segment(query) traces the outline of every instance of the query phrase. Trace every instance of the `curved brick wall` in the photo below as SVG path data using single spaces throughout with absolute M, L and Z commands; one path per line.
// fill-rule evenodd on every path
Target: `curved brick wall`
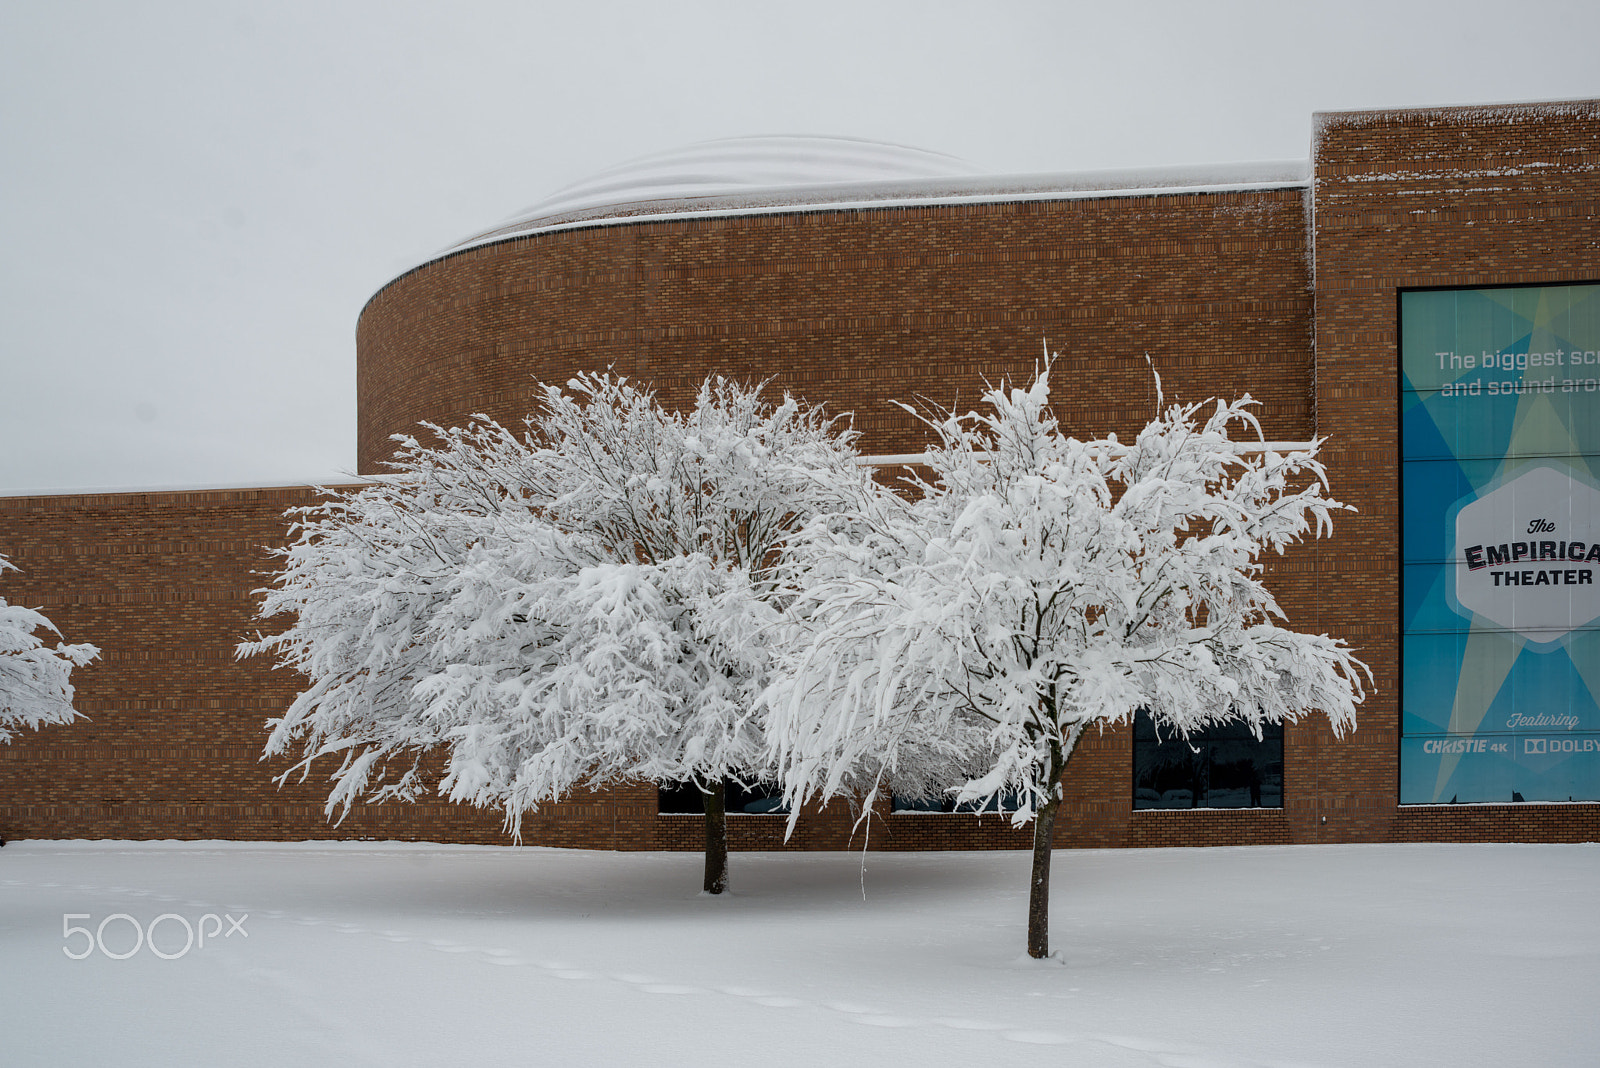
M 389 434 L 412 431 L 419 420 L 455 425 L 479 410 L 513 425 L 525 417 L 535 379 L 562 383 L 577 370 L 609 368 L 652 383 L 669 404 L 686 402 L 707 371 L 763 380 L 838 412 L 853 412 L 867 452 L 910 452 L 924 441 L 912 419 L 885 402 L 924 395 L 940 403 L 975 396 L 985 377 L 1030 376 L 1044 338 L 1065 358 L 1054 380 L 1075 434 L 1136 426 L 1152 412 L 1153 392 L 1142 355 L 1154 357 L 1170 395 L 1195 398 L 1248 389 L 1262 399 L 1270 433 L 1290 437 L 1309 432 L 1311 298 L 1307 265 L 1304 190 L 1291 190 L 817 212 L 596 226 L 534 235 L 451 255 L 399 277 L 369 301 L 358 324 L 359 471 L 370 474 L 390 452 Z
M 1053 377 L 1058 415 L 1078 435 L 1137 429 L 1153 411 L 1154 389 L 1143 354 L 1155 360 L 1170 399 L 1250 392 L 1260 399 L 1269 437 L 1298 439 L 1311 434 L 1311 302 L 1304 189 L 766 215 L 593 226 L 514 239 L 441 258 L 393 281 L 365 307 L 358 326 L 359 470 L 376 473 L 395 433 L 412 432 L 419 420 L 453 425 L 480 411 L 511 425 L 525 417 L 535 379 L 562 383 L 578 370 L 612 368 L 653 384 L 668 404 L 685 403 L 708 371 L 763 380 L 838 412 L 853 412 L 867 452 L 910 452 L 926 442 L 913 420 L 888 401 L 974 399 L 986 379 L 1031 376 L 1044 337 L 1062 358 Z M 1087 739 L 1074 763 L 1060 838 L 1081 845 L 1287 841 L 1292 836 L 1284 812 L 1206 815 L 1188 822 L 1131 819 L 1129 734 L 1118 730 Z M 871 841 L 883 848 L 1019 848 L 1031 839 L 997 818 L 909 816 L 875 824 Z M 631 820 L 647 817 L 625 840 L 641 846 L 696 848 L 700 831 L 695 818 L 653 816 L 653 790 L 627 799 Z M 838 848 L 850 840 L 848 819 L 840 814 L 803 820 L 795 844 Z M 781 821 L 747 817 L 734 822 L 751 845 L 777 846 Z M 558 817 L 529 819 L 532 841 L 573 825 Z

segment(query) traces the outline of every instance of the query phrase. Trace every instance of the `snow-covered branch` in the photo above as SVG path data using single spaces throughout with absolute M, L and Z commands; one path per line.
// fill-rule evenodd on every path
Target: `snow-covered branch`
M 53 648 L 37 635 L 40 631 L 59 636 L 57 628 L 40 612 L 0 600 L 0 743 L 10 742 L 19 729 L 37 729 L 42 726 L 69 723 L 80 715 L 72 707 L 74 688 L 69 680 L 73 666 L 85 666 L 98 657 L 99 651 L 94 645 L 57 643 Z M 0 556 L 0 576 L 7 570 L 18 570 L 4 556 Z

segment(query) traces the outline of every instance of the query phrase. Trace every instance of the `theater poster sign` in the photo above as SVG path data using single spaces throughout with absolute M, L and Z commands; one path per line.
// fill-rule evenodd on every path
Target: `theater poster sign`
M 1600 284 L 1407 291 L 1400 294 L 1403 586 L 1400 799 L 1402 804 L 1600 800 L 1600 401 Z

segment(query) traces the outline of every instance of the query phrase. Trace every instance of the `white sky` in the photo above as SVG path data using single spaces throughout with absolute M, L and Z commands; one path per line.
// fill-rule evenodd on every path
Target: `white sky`
M 1338 5 L 1265 2 L 890 2 L 817 0 L 811 4 L 538 2 L 93 3 L 0 0 L 0 492 L 329 480 L 354 467 L 354 325 L 365 299 L 399 270 L 595 171 L 637 156 L 713 138 L 781 132 L 886 140 L 952 154 L 996 174 L 1307 157 L 1314 110 L 1600 97 L 1600 3 L 1527 0 L 1521 4 L 1352 0 Z

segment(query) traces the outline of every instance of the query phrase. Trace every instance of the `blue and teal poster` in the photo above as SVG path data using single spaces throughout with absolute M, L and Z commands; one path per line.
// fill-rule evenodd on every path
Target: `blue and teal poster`
M 1402 292 L 1400 299 L 1403 583 L 1400 803 L 1600 800 L 1600 467 L 1600 284 Z

